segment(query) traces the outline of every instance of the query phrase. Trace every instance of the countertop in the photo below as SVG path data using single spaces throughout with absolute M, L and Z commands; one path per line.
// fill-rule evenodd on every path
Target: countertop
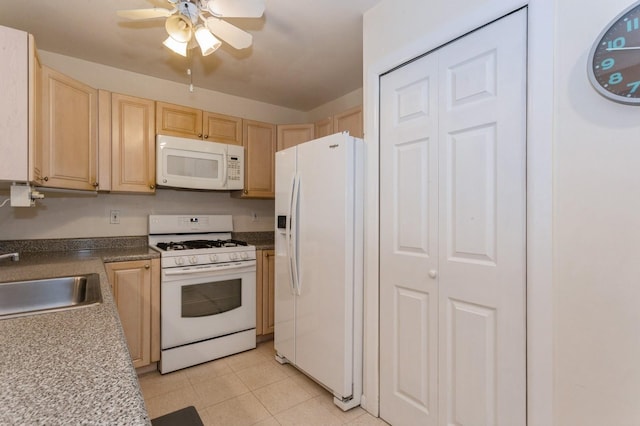
M 232 238 L 247 242 L 248 243 L 255 246 L 257 250 L 261 250 L 274 249 L 274 232 L 232 232 Z
M 108 282 L 103 262 L 157 258 L 157 253 L 145 247 L 74 251 L 76 252 L 46 252 L 20 253 L 20 261 L 0 260 L 0 282 L 90 273 L 98 273 L 100 277 L 103 304 L 64 311 L 0 320 L 0 424 L 45 424 L 49 425 L 96 424 L 150 425 L 149 419 Z

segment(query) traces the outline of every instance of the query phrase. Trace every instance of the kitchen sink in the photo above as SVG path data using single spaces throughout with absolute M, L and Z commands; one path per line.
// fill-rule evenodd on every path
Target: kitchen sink
M 3 319 L 26 315 L 31 315 L 91 306 L 103 302 L 100 287 L 100 279 L 97 273 L 79 275 L 41 279 L 0 283 L 0 319 Z

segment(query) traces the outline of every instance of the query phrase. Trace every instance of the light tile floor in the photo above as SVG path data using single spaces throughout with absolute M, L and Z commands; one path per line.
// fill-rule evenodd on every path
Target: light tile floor
M 273 340 L 260 343 L 256 349 L 164 375 L 154 372 L 140 376 L 139 380 L 149 414 L 152 419 L 190 405 L 194 405 L 205 425 L 327 425 L 387 425 L 384 421 L 374 417 L 359 407 L 344 412 L 334 405 L 330 393 L 290 365 L 280 365 L 274 358 Z

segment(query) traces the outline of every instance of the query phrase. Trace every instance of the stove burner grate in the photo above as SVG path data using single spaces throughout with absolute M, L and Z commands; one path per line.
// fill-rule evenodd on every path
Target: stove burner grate
M 168 251 L 178 250 L 197 249 L 228 247 L 246 246 L 249 244 L 242 241 L 231 239 L 225 240 L 197 240 L 177 242 L 171 242 L 167 243 L 163 242 L 157 243 L 157 247 L 163 250 Z

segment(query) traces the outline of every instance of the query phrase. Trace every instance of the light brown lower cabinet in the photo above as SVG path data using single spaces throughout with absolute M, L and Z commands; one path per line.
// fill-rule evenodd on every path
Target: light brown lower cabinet
M 256 289 L 257 298 L 256 303 L 257 312 L 256 319 L 256 335 L 263 335 L 274 333 L 274 266 L 275 254 L 274 250 L 256 250 L 257 264 Z
M 105 267 L 124 332 L 130 354 L 135 368 L 143 367 L 160 360 L 160 260 L 156 259 L 106 263 Z

